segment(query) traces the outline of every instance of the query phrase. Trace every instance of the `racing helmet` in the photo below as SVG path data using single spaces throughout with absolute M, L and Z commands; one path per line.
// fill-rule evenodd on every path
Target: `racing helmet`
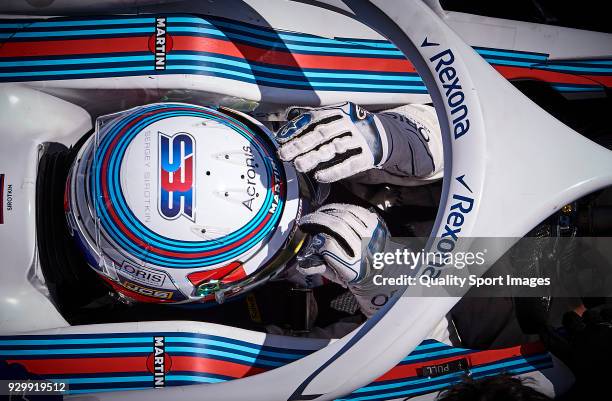
M 238 111 L 178 103 L 159 103 L 141 106 L 97 119 L 95 131 L 81 147 L 71 168 L 66 187 L 65 205 L 69 226 L 89 265 L 124 298 L 144 302 L 177 303 L 214 300 L 220 302 L 261 284 L 276 273 L 297 253 L 304 238 L 295 225 L 302 212 L 303 204 L 299 189 L 304 187 L 291 164 L 282 162 L 277 156 L 274 137 L 268 129 L 256 120 Z

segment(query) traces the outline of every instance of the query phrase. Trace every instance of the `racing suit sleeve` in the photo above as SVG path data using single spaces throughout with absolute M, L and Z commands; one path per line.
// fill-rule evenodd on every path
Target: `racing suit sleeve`
M 385 183 L 406 186 L 421 185 L 441 177 L 443 164 L 441 134 L 434 108 L 426 105 L 407 105 L 377 113 L 370 112 L 350 102 L 340 104 L 316 108 L 295 107 L 287 110 L 288 122 L 275 134 L 279 145 L 279 155 L 282 160 L 293 163 L 296 169 L 303 173 L 311 173 L 317 182 L 329 183 L 352 177 L 364 183 Z
M 376 113 L 376 117 L 385 134 L 388 148 L 388 157 L 386 161 L 380 168 L 367 170 L 350 178 L 356 182 L 364 184 L 377 184 L 384 183 L 402 186 L 414 186 L 427 184 L 441 178 L 443 174 L 443 153 L 440 127 L 433 107 L 426 105 L 411 104 Z

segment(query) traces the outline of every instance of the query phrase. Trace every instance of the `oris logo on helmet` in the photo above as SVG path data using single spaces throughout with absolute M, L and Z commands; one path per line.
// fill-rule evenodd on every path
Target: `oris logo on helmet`
M 195 141 L 190 134 L 182 132 L 170 136 L 158 131 L 159 137 L 159 210 L 162 217 L 169 220 L 174 220 L 183 215 L 193 222 L 195 218 L 193 209 L 194 197 L 194 149 Z
M 162 287 L 165 281 L 166 277 L 165 273 L 158 272 L 152 269 L 149 269 L 142 266 L 135 266 L 130 263 L 125 262 L 121 265 L 116 265 L 117 270 L 130 276 L 136 281 L 155 287 Z

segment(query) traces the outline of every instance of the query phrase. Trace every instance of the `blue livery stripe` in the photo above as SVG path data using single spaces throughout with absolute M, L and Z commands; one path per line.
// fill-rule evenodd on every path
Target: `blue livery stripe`
M 272 38 L 278 38 L 292 41 L 309 43 L 332 44 L 337 45 L 339 41 L 349 44 L 397 50 L 393 44 L 387 41 L 364 40 L 337 38 L 325 38 L 307 34 L 292 33 L 259 27 L 255 25 L 239 23 L 235 23 L 228 21 L 218 20 L 211 18 L 212 24 L 208 23 L 207 24 L 236 30 L 242 32 L 255 34 Z M 191 22 L 197 24 L 202 19 L 191 18 L 190 21 L 178 21 L 181 22 Z M 168 21 L 173 22 L 176 20 L 172 17 Z
M 59 379 L 50 379 L 51 381 L 60 382 L 67 382 L 69 386 L 74 384 L 111 383 L 121 383 L 144 382 L 152 382 L 152 374 L 147 375 L 133 376 L 115 376 L 93 377 L 82 378 L 76 377 L 66 377 Z
M 234 31 L 257 35 L 263 38 L 270 38 L 276 42 L 281 43 L 285 41 L 297 43 L 312 43 L 333 45 L 337 45 L 341 42 L 347 45 L 366 47 L 372 47 L 397 51 L 397 48 L 390 42 L 383 40 L 376 40 L 344 38 L 326 38 L 304 33 L 293 32 L 276 30 L 255 25 L 223 19 L 210 17 L 205 20 L 201 18 L 193 17 L 168 17 L 168 25 L 173 26 L 177 23 L 186 23 L 196 27 L 203 26 L 216 31 L 221 32 L 217 27 L 225 28 Z M 250 36 L 241 35 L 245 40 L 250 38 Z
M 295 81 L 283 79 L 272 78 L 234 71 L 213 67 L 197 65 L 168 65 L 166 70 L 178 70 L 201 71 L 217 73 L 221 73 L 246 79 L 252 81 L 253 83 L 262 82 L 277 84 L 295 84 Z M 346 83 L 340 82 L 336 83 L 313 81 L 308 81 L 307 86 L 321 88 L 329 87 L 338 88 L 352 88 L 357 87 L 363 89 L 399 89 L 424 88 L 424 84 L 412 83 L 407 82 L 405 85 L 392 85 L 376 84 L 354 83 Z
M 177 33 L 197 35 L 210 35 L 233 41 L 238 40 L 246 43 L 259 45 L 272 48 L 281 47 L 296 53 L 302 52 L 313 53 L 337 53 L 341 54 L 378 55 L 395 56 L 403 57 L 403 53 L 397 49 L 357 48 L 343 47 L 341 42 L 337 41 L 334 43 L 338 47 L 329 47 L 293 44 L 286 41 L 276 41 L 260 39 L 245 35 L 228 32 L 223 32 L 216 29 L 212 29 L 199 27 L 169 26 L 167 32 L 173 34 Z
M 80 74 L 84 75 L 89 74 L 101 74 L 99 73 L 110 74 L 115 72 L 136 71 L 154 71 L 153 65 L 149 66 L 126 67 L 106 68 L 102 68 L 78 70 L 69 70 L 47 71 L 14 72 L 6 73 L 8 72 L 0 72 L 0 77 L 16 77 L 39 76 L 48 76 L 75 75 Z M 68 77 L 66 78 L 62 77 L 59 79 L 71 79 Z
M 192 355 L 215 356 L 228 358 L 245 362 L 255 365 L 261 365 L 278 367 L 284 365 L 285 363 L 277 361 L 272 361 L 264 359 L 246 356 L 230 352 L 221 351 L 212 349 L 204 349 L 196 347 L 165 346 L 165 351 L 173 355 Z
M 589 85 L 579 86 L 572 86 L 564 84 L 552 84 L 551 86 L 555 89 L 561 92 L 588 92 L 605 91 L 605 85 L 599 86 L 593 86 Z
M 74 30 L 66 31 L 23 31 L 15 32 L 11 37 L 18 38 L 36 38 L 40 37 L 44 38 L 53 37 L 57 37 L 86 36 L 91 35 L 95 36 L 100 35 L 117 35 L 141 33 L 146 33 L 151 34 L 155 31 L 152 25 L 151 27 L 133 28 L 109 29 Z
M 127 337 L 119 338 L 115 337 L 93 338 L 69 338 L 35 339 L 3 340 L 0 339 L 0 347 L 5 346 L 16 346 L 39 345 L 52 345 L 75 344 L 119 344 L 142 343 L 151 343 L 154 337 L 148 336 L 145 337 Z
M 152 352 L 152 345 L 148 347 L 138 347 L 114 348 L 77 348 L 55 349 L 41 349 L 19 350 L 8 350 L 4 349 L 0 350 L 0 357 L 11 356 L 45 355 L 69 355 L 92 354 L 101 354 L 144 353 L 148 354 Z
M 215 383 L 227 381 L 226 379 L 223 379 L 205 376 L 197 375 L 173 374 L 167 374 L 164 379 L 168 382 L 178 382 L 176 381 L 184 382 L 188 382 L 184 384 L 197 383 Z M 177 383 L 173 385 L 179 385 L 182 383 Z
M 48 21 L 42 20 L 30 21 L 22 23 L 0 23 L 0 29 L 9 28 L 18 28 L 23 29 L 45 27 L 60 27 L 83 26 L 94 26 L 98 27 L 106 25 L 140 24 L 154 24 L 156 19 L 152 17 L 136 18 L 126 18 L 116 17 L 118 18 L 106 19 L 95 19 L 73 20 L 52 20 Z
M 539 64 L 535 66 L 540 69 L 552 70 L 555 71 L 569 71 L 585 73 L 589 74 L 598 73 L 612 73 L 612 68 L 608 67 L 587 67 L 571 65 L 552 64 L 540 65 Z
M 303 354 L 296 354 L 288 352 L 276 352 L 263 350 L 261 348 L 256 348 L 234 344 L 232 344 L 230 349 L 238 350 L 257 355 L 267 356 L 293 360 L 306 356 Z M 203 345 L 209 345 L 227 347 L 227 342 L 206 339 L 178 337 L 166 337 L 166 344 L 183 343 L 189 343 Z
M 446 356 L 461 355 L 467 353 L 472 353 L 475 351 L 461 348 L 450 348 L 437 351 L 422 353 L 414 354 L 410 354 L 402 360 L 402 364 L 406 364 L 406 362 L 413 363 L 423 360 L 434 358 L 438 358 L 442 356 Z
M 135 56 L 96 57 L 73 58 L 55 59 L 32 60 L 10 61 L 0 61 L 0 68 L 9 67 L 42 66 L 59 65 L 77 65 L 103 63 L 119 63 L 145 61 L 151 63 L 154 59 L 154 54 L 147 54 L 149 55 Z
M 502 59 L 493 58 L 489 57 L 484 57 L 485 60 L 491 64 L 498 65 L 506 65 L 513 66 L 526 67 L 530 67 L 534 65 L 535 64 L 531 62 L 521 61 Z
M 517 51 L 502 49 L 497 49 L 489 48 L 474 46 L 474 50 L 481 55 L 492 56 L 500 56 L 514 58 L 535 60 L 536 61 L 544 61 L 548 59 L 548 54 L 544 53 L 540 53 L 521 51 Z
M 116 388 L 104 388 L 103 391 L 106 392 L 116 391 L 135 390 L 148 390 L 152 388 L 150 387 L 133 387 L 128 389 L 124 388 L 118 388 L 114 387 Z M 79 394 L 88 393 L 99 392 L 102 390 L 98 388 L 94 388 L 96 389 L 80 389 L 76 390 L 70 389 L 69 392 L 71 394 Z

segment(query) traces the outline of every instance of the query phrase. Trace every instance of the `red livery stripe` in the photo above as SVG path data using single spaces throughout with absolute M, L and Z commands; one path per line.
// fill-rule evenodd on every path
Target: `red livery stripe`
M 398 72 L 404 73 L 417 71 L 407 59 L 393 59 L 376 57 L 370 58 L 343 56 L 336 56 L 316 55 L 292 53 L 288 51 L 263 49 L 252 46 L 217 39 L 188 36 L 173 36 L 173 50 L 213 53 L 245 59 L 254 62 L 298 68 L 332 69 L 366 71 Z M 129 38 L 83 39 L 22 42 L 6 42 L 0 49 L 0 57 L 61 56 L 131 52 L 149 52 L 148 43 L 149 37 L 131 37 Z
M 170 372 L 186 371 L 224 375 L 236 378 L 240 378 L 257 374 L 266 371 L 265 369 L 237 363 L 206 358 L 187 356 L 172 356 L 172 366 Z
M 137 357 L 113 357 L 91 358 L 42 359 L 24 360 L 15 359 L 6 361 L 9 363 L 18 363 L 24 366 L 30 372 L 34 374 L 80 374 L 103 373 L 128 372 L 144 372 L 148 373 L 146 365 L 147 356 L 139 356 Z
M 342 56 L 330 56 L 293 53 L 287 51 L 263 49 L 252 46 L 215 39 L 185 36 L 174 36 L 174 50 L 194 51 L 215 53 L 234 57 L 243 58 L 249 61 L 261 63 L 299 68 L 309 68 L 351 70 L 395 72 L 413 72 L 417 71 L 407 59 L 392 59 L 376 57 L 369 58 Z
M 545 351 L 543 344 L 539 343 L 532 343 L 519 346 L 497 350 L 475 351 L 472 353 L 454 356 L 410 364 L 398 365 L 377 379 L 375 381 L 383 381 L 399 379 L 410 377 L 414 377 L 418 375 L 418 370 L 424 366 L 435 364 L 441 364 L 465 358 L 469 358 L 470 366 L 476 366 L 499 361 L 514 357 L 523 356 L 525 357 Z
M 582 76 L 591 80 L 591 84 L 599 84 L 603 85 L 607 87 L 612 87 L 612 75 L 606 75 L 608 76 L 600 75 L 582 75 Z
M 150 373 L 147 367 L 147 356 L 140 357 L 73 358 L 61 359 L 8 360 L 7 363 L 17 363 L 23 365 L 31 374 L 47 375 L 72 374 L 77 375 L 82 374 L 105 373 Z M 182 371 L 215 374 L 236 378 L 240 378 L 264 372 L 266 369 L 237 363 L 206 358 L 189 356 L 172 356 L 172 364 L 170 372 L 178 372 Z
M 534 79 L 554 83 L 578 84 L 587 85 L 592 85 L 601 84 L 607 86 L 612 86 L 612 76 L 600 76 L 578 75 L 545 70 L 541 69 L 524 67 L 513 67 L 509 66 L 493 65 L 495 69 L 507 79 Z
M 88 54 L 132 52 L 137 52 L 148 51 L 148 44 L 149 37 L 114 38 L 100 39 L 83 39 L 17 42 L 6 41 L 0 47 L 0 57 L 19 57 L 42 56 L 68 56 Z
M 71 375 L 105 373 L 150 373 L 147 367 L 147 356 L 134 356 L 132 357 L 64 358 L 44 359 L 15 359 L 7 360 L 8 363 L 18 363 L 22 365 L 31 373 L 41 375 Z M 431 364 L 440 364 L 468 357 L 471 366 L 479 366 L 489 363 L 500 362 L 507 359 L 521 356 L 525 357 L 545 352 L 545 348 L 542 343 L 531 343 L 525 345 L 502 349 L 482 351 L 474 351 L 468 354 L 460 355 L 403 365 L 398 365 L 376 380 L 376 382 L 414 377 L 418 376 L 418 369 Z M 267 369 L 234 362 L 218 360 L 205 357 L 172 355 L 172 365 L 169 372 L 193 372 L 226 376 L 234 378 L 241 378 L 265 372 Z

